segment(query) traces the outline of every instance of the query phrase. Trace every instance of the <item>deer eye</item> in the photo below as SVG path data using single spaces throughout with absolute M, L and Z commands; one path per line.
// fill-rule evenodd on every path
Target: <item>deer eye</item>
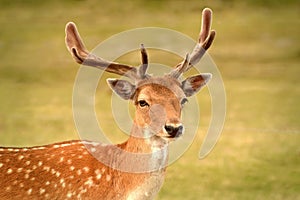
M 138 102 L 139 106 L 142 107 L 149 106 L 149 105 L 145 100 L 141 100 L 139 101 Z
M 183 98 L 181 101 L 181 105 L 183 105 L 188 102 L 188 99 L 187 98 Z

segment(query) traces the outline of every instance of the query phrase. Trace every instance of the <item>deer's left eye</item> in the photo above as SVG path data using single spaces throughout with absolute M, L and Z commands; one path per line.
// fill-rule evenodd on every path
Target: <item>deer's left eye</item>
M 187 98 L 183 98 L 181 101 L 181 104 L 182 106 L 188 102 L 188 99 Z

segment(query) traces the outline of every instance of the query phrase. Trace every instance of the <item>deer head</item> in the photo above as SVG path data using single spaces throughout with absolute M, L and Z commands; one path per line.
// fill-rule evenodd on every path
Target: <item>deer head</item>
M 141 44 L 141 65 L 137 67 L 127 65 L 109 61 L 92 54 L 87 51 L 74 23 L 69 22 L 66 27 L 66 44 L 68 49 L 77 63 L 84 65 L 98 68 L 103 70 L 130 78 L 132 81 L 117 79 L 108 79 L 107 81 L 112 90 L 122 98 L 126 100 L 132 100 L 136 108 L 135 125 L 141 129 L 143 133 L 138 132 L 135 136 L 146 137 L 155 136 L 168 141 L 172 140 L 182 135 L 184 128 L 180 120 L 182 106 L 187 102 L 187 98 L 197 93 L 211 79 L 212 75 L 208 73 L 196 75 L 188 78 L 183 81 L 179 79 L 182 74 L 190 69 L 194 65 L 198 63 L 205 52 L 211 45 L 215 36 L 215 31 L 211 29 L 212 11 L 209 9 L 204 9 L 202 15 L 202 26 L 198 42 L 191 54 L 187 54 L 185 58 L 181 63 L 177 64 L 171 72 L 160 77 L 153 77 L 147 73 L 148 63 L 148 56 L 145 48 Z

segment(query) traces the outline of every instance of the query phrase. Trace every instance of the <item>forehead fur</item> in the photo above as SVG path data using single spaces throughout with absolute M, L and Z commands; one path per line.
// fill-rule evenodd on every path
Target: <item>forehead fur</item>
M 146 79 L 143 80 L 137 83 L 137 87 L 136 94 L 135 98 L 138 98 L 138 96 L 142 90 L 147 93 L 144 94 L 148 96 L 150 95 L 154 96 L 163 94 L 165 95 L 172 94 L 178 98 L 180 99 L 186 96 L 181 88 L 181 83 L 176 79 L 169 76 L 165 76 L 163 77 L 153 77 Z

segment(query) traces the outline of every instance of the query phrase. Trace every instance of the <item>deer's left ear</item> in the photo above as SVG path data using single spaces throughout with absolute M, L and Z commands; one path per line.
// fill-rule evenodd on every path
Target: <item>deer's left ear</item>
M 121 97 L 126 100 L 128 100 L 132 98 L 134 94 L 136 89 L 135 86 L 128 81 L 124 80 L 112 79 L 107 79 L 107 81 L 112 90 Z
M 208 73 L 204 73 L 199 75 L 193 76 L 188 78 L 182 82 L 182 88 L 186 96 L 189 97 L 193 95 L 199 91 L 203 86 L 205 86 L 212 77 L 212 74 Z

